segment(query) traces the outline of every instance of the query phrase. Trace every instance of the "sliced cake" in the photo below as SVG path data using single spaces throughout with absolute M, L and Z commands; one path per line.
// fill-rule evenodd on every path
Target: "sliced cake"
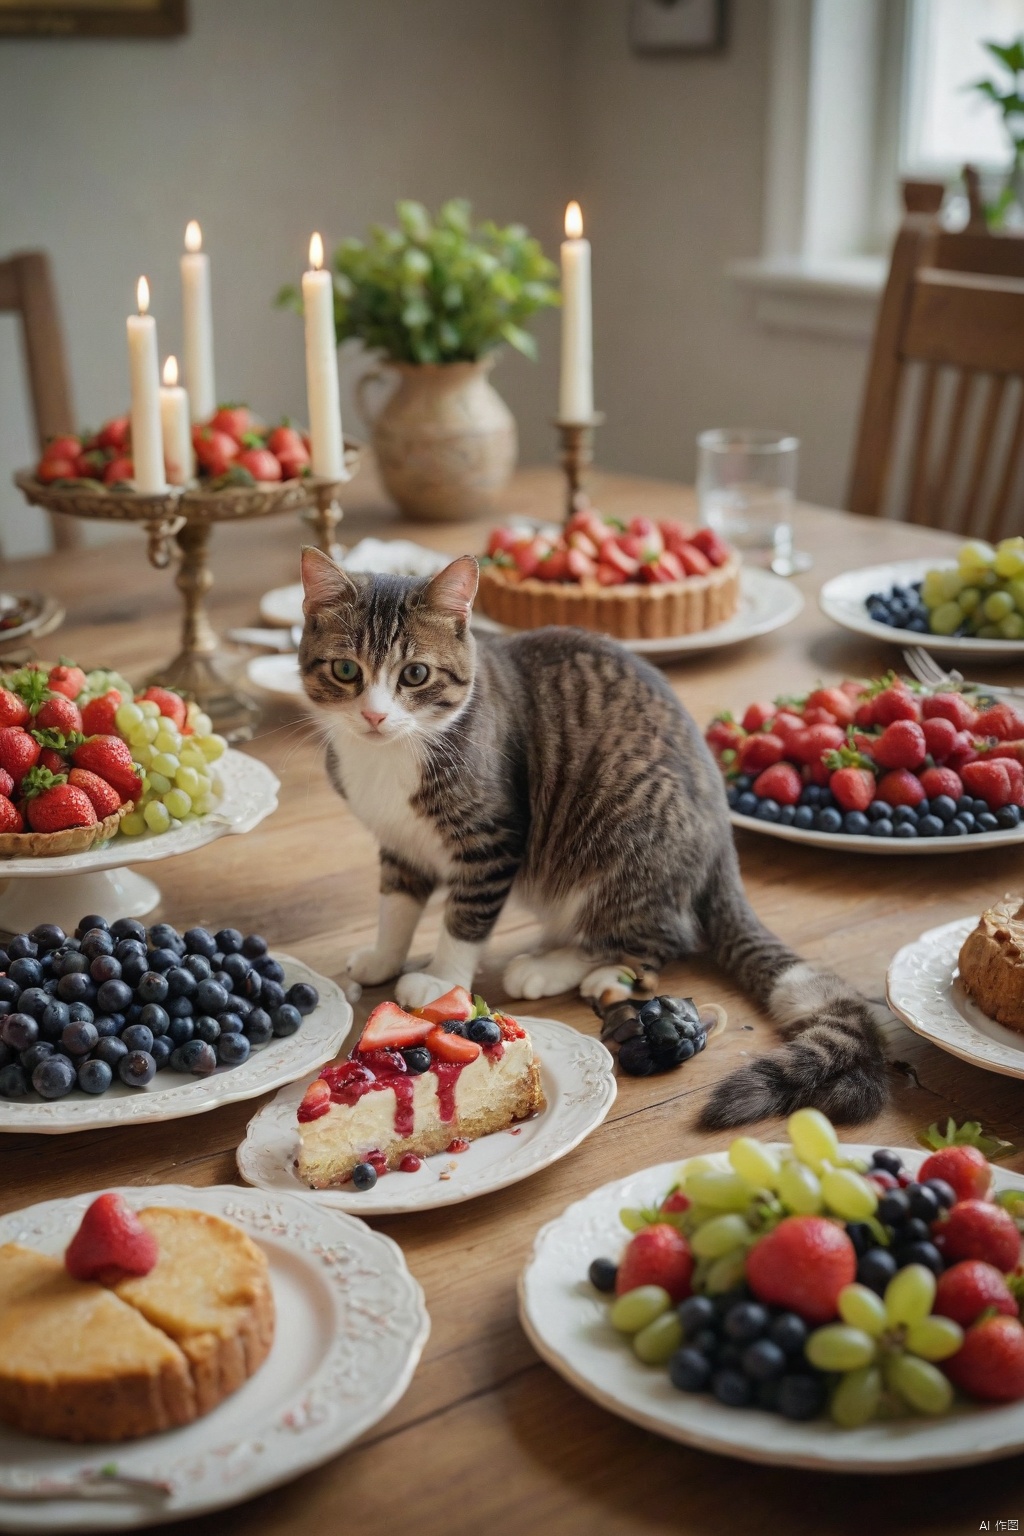
M 976 927 L 965 940 L 959 955 L 960 979 L 968 993 L 985 1014 L 1012 1029 L 1024 1032 L 1024 899 L 1019 893 L 1006 895 L 983 913 Z
M 299 1176 L 314 1189 L 340 1185 L 366 1164 L 379 1173 L 402 1167 L 416 1167 L 422 1158 L 508 1127 L 536 1112 L 543 1105 L 539 1069 L 528 1032 L 512 1018 L 489 1010 L 460 987 L 411 1015 L 388 1001 L 373 1011 L 354 1050 L 346 1061 L 324 1068 L 307 1091 L 299 1107 Z

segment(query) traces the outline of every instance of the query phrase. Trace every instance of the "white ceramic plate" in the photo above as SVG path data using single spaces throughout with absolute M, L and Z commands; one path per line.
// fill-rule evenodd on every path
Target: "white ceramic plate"
M 467 1151 L 456 1155 L 442 1153 L 426 1159 L 419 1170 L 411 1174 L 395 1172 L 381 1178 L 371 1190 L 357 1191 L 350 1185 L 334 1190 L 310 1190 L 299 1178 L 294 1166 L 299 1144 L 295 1114 L 307 1083 L 293 1083 L 253 1118 L 236 1156 L 240 1173 L 248 1182 L 271 1192 L 297 1192 L 320 1203 L 369 1216 L 431 1209 L 457 1203 L 510 1186 L 564 1157 L 604 1120 L 617 1094 L 611 1053 L 595 1038 L 553 1019 L 521 1018 L 533 1038 L 540 1063 L 545 1108 L 539 1115 L 511 1129 L 472 1141 Z
M 301 981 L 311 982 L 321 995 L 318 1007 L 304 1019 L 299 1030 L 288 1038 L 276 1038 L 237 1067 L 221 1067 L 205 1079 L 164 1069 L 144 1088 L 132 1089 L 117 1080 L 105 1094 L 96 1097 L 75 1089 L 63 1099 L 46 1102 L 35 1097 L 16 1101 L 0 1099 L 0 1132 L 60 1134 L 83 1130 L 175 1120 L 258 1096 L 306 1075 L 335 1056 L 352 1026 L 353 1012 L 338 985 L 286 954 L 276 954 L 285 971 L 285 986 Z
M 35 592 L 19 592 L 11 594 L 0 594 L 0 608 L 7 611 L 15 604 L 19 605 L 27 615 L 21 623 L 7 628 L 0 628 L 0 646 L 35 634 L 48 625 L 45 633 L 51 633 L 64 615 L 56 600 Z
M 954 921 L 926 932 L 896 953 L 887 973 L 887 999 L 890 1007 L 910 1028 L 944 1050 L 976 1066 L 1018 1078 L 1024 1078 L 1024 1036 L 987 1016 L 969 997 L 959 979 L 958 955 L 965 938 L 977 926 L 978 916 Z
M 731 811 L 730 819 L 734 828 L 758 833 L 805 845 L 830 849 L 837 853 L 846 852 L 886 855 L 917 855 L 972 852 L 1024 842 L 1024 823 L 1010 830 L 963 836 L 943 836 L 931 838 L 900 839 L 807 830 L 766 822 Z
M 167 858 L 199 848 L 225 835 L 249 832 L 278 806 L 279 779 L 265 763 L 246 753 L 229 749 L 215 765 L 225 784 L 222 800 L 207 816 L 179 825 L 162 834 L 146 833 L 137 837 L 117 836 L 110 843 L 75 854 L 58 857 L 0 858 L 0 880 L 28 877 L 42 878 L 88 873 Z
M 961 1404 L 940 1420 L 913 1418 L 897 1423 L 875 1422 L 855 1431 L 843 1430 L 826 1418 L 798 1424 L 758 1409 L 731 1410 L 708 1395 L 676 1391 L 664 1370 L 645 1367 L 607 1321 L 608 1303 L 587 1283 L 587 1269 L 594 1257 L 619 1255 L 628 1237 L 617 1216 L 622 1206 L 649 1206 L 661 1200 L 678 1175 L 679 1161 L 650 1168 L 598 1189 L 541 1229 L 519 1283 L 519 1319 L 539 1355 L 572 1385 L 609 1411 L 673 1440 L 742 1460 L 837 1472 L 902 1472 L 941 1469 L 996 1459 L 1024 1451 L 1024 1401 L 1002 1407 Z M 1024 1189 L 1024 1176 L 994 1168 L 995 1188 Z M 911 1171 L 925 1158 L 923 1150 L 900 1152 Z M 874 1148 L 847 1146 L 849 1155 L 868 1155 Z
M 920 646 L 938 655 L 969 661 L 973 658 L 1007 662 L 1024 660 L 1024 641 L 1008 641 L 970 637 L 954 638 L 896 629 L 870 619 L 865 604 L 868 596 L 877 592 L 885 594 L 895 585 L 907 585 L 921 580 L 929 569 L 953 567 L 956 562 L 931 558 L 898 562 L 846 572 L 825 583 L 819 592 L 819 606 L 824 614 L 846 629 L 899 646 Z
M 296 653 L 291 652 L 282 654 L 265 654 L 254 657 L 247 664 L 246 673 L 249 684 L 274 697 L 291 702 L 305 702 L 307 697 L 303 688 Z
M 231 1186 L 195 1186 L 126 1187 L 119 1192 L 134 1206 L 186 1206 L 217 1214 L 241 1225 L 267 1253 L 277 1316 L 275 1341 L 268 1359 L 250 1380 L 211 1413 L 184 1428 L 117 1445 L 77 1445 L 31 1437 L 0 1427 L 0 1530 L 11 1532 L 112 1531 L 165 1523 L 233 1505 L 290 1480 L 339 1454 L 388 1412 L 406 1392 L 431 1326 L 421 1291 L 395 1242 L 345 1214 L 293 1196 Z M 66 1477 L 113 1462 L 120 1474 L 170 1482 L 172 1490 L 167 1500 L 96 1498 L 25 1503 L 2 1498 L 3 1486 L 42 1476 Z M 56 1254 L 65 1248 L 94 1194 L 38 1204 L 0 1218 L 0 1243 L 14 1240 Z

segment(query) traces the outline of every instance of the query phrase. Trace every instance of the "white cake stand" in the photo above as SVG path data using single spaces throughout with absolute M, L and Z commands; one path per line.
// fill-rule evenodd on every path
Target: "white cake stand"
M 277 807 L 279 780 L 260 759 L 229 749 L 216 765 L 224 784 L 224 796 L 214 812 L 160 834 L 145 834 L 136 838 L 119 836 L 107 845 L 78 854 L 49 858 L 15 858 L 0 860 L 0 882 L 6 881 L 0 894 L 0 931 L 25 932 L 42 923 L 56 923 L 70 932 L 85 913 L 99 912 L 110 921 L 122 917 L 139 917 L 155 909 L 162 897 L 156 883 L 125 866 L 171 858 L 208 844 L 225 835 L 249 832 Z

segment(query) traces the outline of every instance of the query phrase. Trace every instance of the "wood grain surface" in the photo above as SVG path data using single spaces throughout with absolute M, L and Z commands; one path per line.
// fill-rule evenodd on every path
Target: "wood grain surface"
M 833 1477 L 752 1466 L 685 1449 L 631 1426 L 584 1400 L 536 1358 L 516 1322 L 515 1282 L 538 1228 L 592 1188 L 646 1166 L 730 1140 L 696 1136 L 692 1120 L 710 1085 L 743 1059 L 774 1044 L 771 1026 L 709 964 L 695 959 L 665 973 L 666 990 L 726 1004 L 730 1027 L 706 1052 L 678 1072 L 646 1080 L 623 1079 L 608 1121 L 565 1161 L 501 1193 L 444 1210 L 374 1222 L 397 1241 L 426 1293 L 433 1333 L 406 1398 L 357 1448 L 317 1471 L 250 1503 L 181 1525 L 198 1536 L 305 1536 L 320 1530 L 453 1536 L 540 1530 L 552 1536 L 673 1531 L 690 1536 L 801 1536 L 822 1532 L 961 1536 L 986 1520 L 1024 1518 L 1024 1464 L 1019 1460 L 928 1477 Z M 165 895 L 160 915 L 180 927 L 199 922 L 258 931 L 327 975 L 339 975 L 347 952 L 372 938 L 378 873 L 373 840 L 328 788 L 315 739 L 297 711 L 271 704 L 250 748 L 283 779 L 280 809 L 256 831 L 151 867 Z M 879 998 L 894 950 L 925 929 L 980 909 L 1024 878 L 1020 849 L 887 859 L 821 851 L 743 834 L 739 848 L 749 893 L 761 916 L 807 957 L 833 967 Z M 674 687 L 702 725 L 717 710 L 849 675 L 870 675 L 898 662 L 898 652 L 835 628 L 816 608 L 820 583 L 844 569 L 951 550 L 954 540 L 929 530 L 803 507 L 797 513 L 798 544 L 814 554 L 814 569 L 797 580 L 807 601 L 801 618 L 772 636 L 669 668 Z M 235 1182 L 235 1150 L 258 1100 L 180 1122 L 53 1137 L 5 1136 L 0 1143 L 0 1210 L 115 1183 Z M 171 575 L 146 566 L 142 537 L 80 554 L 19 563 L 17 585 L 51 591 L 67 605 L 68 621 L 47 645 L 86 664 L 112 664 L 136 678 L 174 652 L 178 611 Z M 904 1146 L 937 1117 L 975 1118 L 1014 1143 L 1024 1143 L 1024 1091 L 1018 1081 L 977 1070 L 941 1052 L 893 1020 L 891 1105 L 858 1139 Z M 213 614 L 218 627 L 255 622 L 261 592 L 295 579 L 302 531 L 293 519 L 215 530 Z M 481 550 L 486 530 L 480 525 L 417 527 L 399 521 L 365 472 L 350 490 L 342 532 L 348 543 L 365 534 L 416 537 L 453 553 Z M 624 477 L 594 476 L 594 500 L 608 513 L 689 516 L 694 504 L 686 488 Z M 501 963 L 536 934 L 525 911 L 509 909 L 492 940 L 479 990 L 499 1003 Z M 507 495 L 507 511 L 557 517 L 562 487 L 553 471 L 520 472 Z M 597 1021 L 577 999 L 566 997 L 531 1006 L 594 1034 Z M 428 954 L 439 916 L 435 898 L 413 952 Z M 1021 668 L 1001 671 L 982 680 L 1023 680 Z M 356 1020 L 385 993 L 364 996 Z

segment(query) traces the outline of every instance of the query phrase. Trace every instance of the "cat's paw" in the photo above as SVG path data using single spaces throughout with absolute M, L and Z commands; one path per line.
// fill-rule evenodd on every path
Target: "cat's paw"
M 396 975 L 400 967 L 400 962 L 396 962 L 395 957 L 380 950 L 375 946 L 368 946 L 351 953 L 346 962 L 346 973 L 353 981 L 365 986 L 376 986 Z
M 510 997 L 531 1000 L 568 992 L 578 985 L 589 967 L 590 960 L 576 950 L 562 949 L 539 953 L 518 955 L 506 966 L 503 976 L 503 988 Z
M 400 1006 L 408 1010 L 420 1008 L 440 997 L 451 988 L 452 983 L 423 972 L 410 972 L 400 977 L 395 987 L 395 997 Z
M 634 993 L 632 976 L 625 973 L 621 965 L 604 964 L 590 971 L 580 982 L 580 995 L 588 1001 L 601 1001 L 605 1006 L 634 998 Z

